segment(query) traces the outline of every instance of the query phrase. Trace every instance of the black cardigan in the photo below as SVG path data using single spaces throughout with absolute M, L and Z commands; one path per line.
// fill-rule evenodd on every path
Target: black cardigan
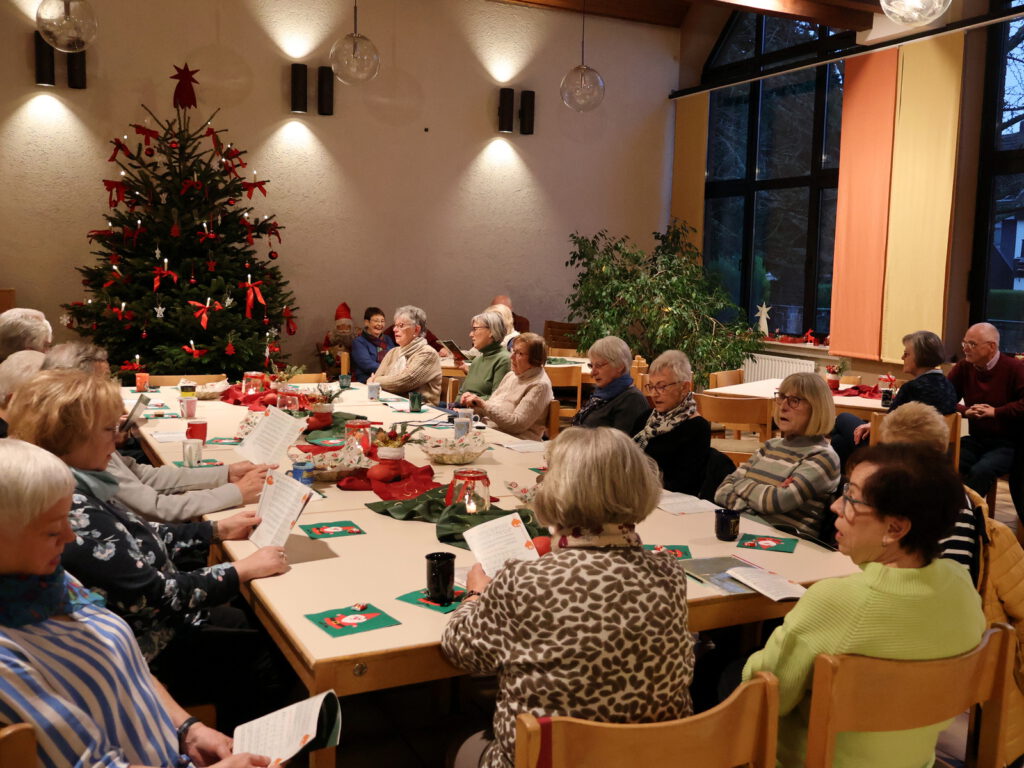
M 602 403 L 586 414 L 585 418 L 579 422 L 579 426 L 594 428 L 604 426 L 616 428 L 627 433 L 631 438 L 635 433 L 634 426 L 638 423 L 644 423 L 651 408 L 645 396 L 636 387 L 631 386 L 612 399 Z
M 710 446 L 711 435 L 709 422 L 700 416 L 695 416 L 680 423 L 668 433 L 655 436 L 648 441 L 645 452 L 656 461 L 661 472 L 663 487 L 669 491 L 698 495 L 705 480 Z M 637 432 L 641 431 L 646 421 L 639 422 Z

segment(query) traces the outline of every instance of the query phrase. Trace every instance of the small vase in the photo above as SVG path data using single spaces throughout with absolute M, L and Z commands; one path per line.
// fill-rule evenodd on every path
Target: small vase
M 826 379 L 828 387 L 832 390 L 838 390 L 840 386 L 840 375 L 828 373 Z
M 392 447 L 388 446 L 378 446 L 377 451 L 377 455 L 380 460 L 387 460 L 400 461 L 405 459 L 405 446 Z

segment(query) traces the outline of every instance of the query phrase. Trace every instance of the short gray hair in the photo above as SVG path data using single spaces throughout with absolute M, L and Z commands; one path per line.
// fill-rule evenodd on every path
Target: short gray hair
M 493 311 L 486 311 L 471 318 L 473 323 L 479 322 L 486 326 L 491 336 L 494 343 L 501 343 L 505 336 L 506 332 L 506 324 L 500 313 Z
M 107 366 L 108 362 L 108 354 L 106 350 L 90 343 L 78 341 L 72 341 L 55 346 L 47 352 L 42 366 L 42 370 L 59 369 L 80 369 L 92 373 L 97 363 Z
M 606 361 L 610 364 L 617 367 L 621 366 L 624 374 L 630 371 L 633 358 L 632 353 L 627 343 L 617 336 L 606 336 L 594 342 L 588 350 L 587 357 L 596 357 Z
M 35 350 L 43 352 L 52 340 L 52 329 L 44 314 L 38 310 L 27 308 L 12 308 L 0 314 L 0 363 L 15 352 L 23 350 Z
M 44 360 L 44 353 L 34 350 L 22 350 L 12 354 L 0 364 L 0 407 L 5 407 L 16 389 L 22 384 L 35 376 L 40 370 Z
M 535 497 L 534 508 L 539 522 L 564 530 L 578 527 L 593 530 L 609 523 L 639 523 L 660 503 L 662 488 L 657 464 L 623 431 L 607 427 L 590 428 L 572 427 L 562 432 L 550 443 L 547 472 Z
M 51 453 L 35 445 L 13 438 L 0 440 L 0 476 L 5 479 L 0 485 L 0 528 L 8 532 L 21 530 L 43 512 L 51 508 L 64 497 L 70 497 L 75 485 L 70 471 L 65 463 Z
M 418 307 L 411 305 L 406 305 L 396 309 L 393 318 L 396 324 L 399 318 L 403 317 L 413 325 L 419 326 L 421 330 L 419 335 L 422 335 L 426 327 L 427 317 L 425 311 Z
M 683 352 L 676 350 L 667 350 L 661 354 L 650 364 L 648 374 L 654 374 L 664 370 L 670 370 L 679 382 L 687 382 L 692 381 L 692 368 L 688 356 Z

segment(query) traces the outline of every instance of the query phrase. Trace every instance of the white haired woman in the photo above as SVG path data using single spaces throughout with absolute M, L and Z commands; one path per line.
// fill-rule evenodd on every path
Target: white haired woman
M 724 480 L 715 495 L 715 501 L 726 508 L 751 513 L 772 525 L 793 527 L 801 535 L 819 537 L 827 520 L 828 506 L 840 479 L 839 459 L 826 437 L 834 426 L 835 412 L 831 391 L 819 375 L 809 372 L 798 372 L 783 379 L 776 394 L 775 419 L 782 437 L 769 439 L 752 457 Z
M 20 385 L 34 377 L 39 371 L 45 359 L 44 353 L 33 350 L 22 350 L 11 355 L 0 364 L 0 438 L 7 438 L 8 426 L 7 422 L 9 402 L 14 392 Z
M 592 378 L 596 386 L 590 398 L 572 421 L 572 425 L 588 427 L 610 426 L 633 435 L 651 410 L 645 397 L 634 385 L 630 372 L 632 355 L 627 343 L 615 336 L 606 336 L 595 342 L 588 351 Z
M 268 765 L 270 759 L 247 754 L 231 755 L 232 739 L 189 716 L 149 672 L 130 628 L 60 567 L 63 547 L 76 538 L 68 520 L 74 481 L 65 463 L 45 450 L 11 438 L 0 443 L 0 581 L 0 726 L 26 722 L 34 726 L 38 763 L 45 768 L 68 768 L 72 766 L 178 766 L 184 754 L 196 765 L 238 768 Z
M 52 329 L 44 314 L 37 309 L 15 307 L 0 314 L 0 363 L 15 352 L 22 350 L 32 350 L 46 352 L 52 342 Z
M 510 370 L 510 355 L 501 342 L 505 335 L 506 325 L 502 316 L 498 312 L 486 311 L 473 317 L 471 322 L 470 337 L 473 348 L 479 353 L 468 365 L 463 363 L 460 367 L 467 373 L 460 388 L 460 402 L 464 405 L 471 405 L 467 398 L 474 397 L 486 400 Z
M 420 392 L 427 403 L 438 404 L 440 396 L 442 375 L 440 359 L 437 352 L 430 347 L 423 335 L 426 325 L 426 313 L 418 307 L 407 305 L 395 310 L 393 328 L 398 346 L 387 352 L 375 373 L 366 381 L 379 383 L 385 391 L 404 396 L 414 391 Z
M 525 333 L 514 337 L 511 358 L 512 371 L 506 375 L 487 401 L 476 395 L 463 396 L 463 404 L 472 407 L 475 412 L 485 417 L 488 424 L 506 433 L 525 440 L 540 440 L 545 432 L 548 409 L 553 397 L 552 385 L 543 367 L 547 357 L 547 345 L 542 336 L 531 333 Z
M 656 507 L 662 493 L 655 465 L 626 434 L 610 428 L 591 429 L 568 429 L 551 442 L 548 471 L 534 501 L 537 520 L 552 529 L 552 553 L 533 561 L 509 561 L 492 581 L 477 563 L 469 573 L 466 596 L 451 617 L 442 638 L 442 650 L 455 665 L 470 671 L 499 674 L 500 684 L 494 722 L 494 741 L 487 744 L 480 765 L 490 768 L 512 768 L 516 714 L 527 711 L 539 716 L 565 715 L 606 722 L 659 722 L 691 714 L 690 685 L 693 667 L 693 642 L 687 626 L 686 577 L 676 558 L 644 550 L 634 528 Z
M 679 350 L 668 350 L 657 357 L 649 367 L 646 392 L 653 402 L 654 408 L 634 439 L 641 448 L 656 461 L 662 474 L 663 485 L 666 490 L 694 495 L 700 492 L 706 474 L 710 445 L 710 424 L 698 414 L 693 392 L 691 364 L 687 356 Z

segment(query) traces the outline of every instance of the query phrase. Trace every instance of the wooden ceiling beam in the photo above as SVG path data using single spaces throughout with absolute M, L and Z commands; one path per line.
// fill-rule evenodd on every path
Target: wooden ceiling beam
M 588 15 L 602 16 L 677 28 L 681 25 L 689 4 L 686 0 L 586 0 L 586 11 Z M 497 0 L 504 3 L 578 12 L 583 10 L 583 0 Z
M 696 0 L 696 1 L 732 7 L 737 10 L 743 10 L 786 18 L 805 20 L 825 24 L 832 27 L 849 30 L 859 31 L 871 28 L 873 19 L 873 12 L 867 9 L 859 10 L 848 8 L 848 0 L 841 0 L 844 6 L 813 0 Z

